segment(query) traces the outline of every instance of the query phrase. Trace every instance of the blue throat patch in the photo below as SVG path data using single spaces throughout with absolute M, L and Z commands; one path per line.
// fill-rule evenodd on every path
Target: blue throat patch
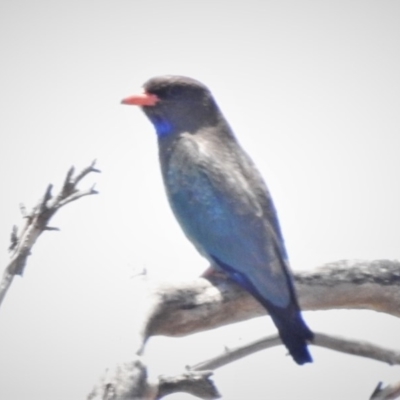
M 160 118 L 158 118 L 154 120 L 154 125 L 158 136 L 161 137 L 165 136 L 172 132 L 173 128 L 171 123 L 168 120 Z

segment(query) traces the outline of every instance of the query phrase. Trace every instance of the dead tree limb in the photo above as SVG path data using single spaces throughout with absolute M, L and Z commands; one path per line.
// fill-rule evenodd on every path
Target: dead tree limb
M 250 295 L 233 282 L 222 277 L 211 276 L 207 279 L 201 278 L 188 282 L 181 282 L 173 284 L 149 284 L 149 302 L 150 306 L 143 324 L 144 340 L 153 335 L 181 336 L 245 320 L 267 314 L 266 310 Z M 400 317 L 400 262 L 391 260 L 364 261 L 360 260 L 350 261 L 346 260 L 328 264 L 310 271 L 294 273 L 294 278 L 300 305 L 303 310 L 352 309 L 365 309 L 377 311 Z
M 141 357 L 137 356 L 133 361 L 122 363 L 106 371 L 97 384 L 87 397 L 87 400 L 155 400 L 158 392 L 158 387 L 154 384 L 148 381 L 147 369 Z
M 159 376 L 158 390 L 156 400 L 161 399 L 166 396 L 173 393 L 180 392 L 188 393 L 201 399 L 212 400 L 220 398 L 221 396 L 213 382 L 210 378 L 213 374 L 212 371 L 201 371 L 188 371 L 180 375 L 174 376 Z
M 382 382 L 379 382 L 377 386 L 372 394 L 370 398 L 370 400 L 392 400 L 396 399 L 400 397 L 400 382 L 391 385 L 383 386 Z
M 314 339 L 310 344 L 344 353 L 367 358 L 386 363 L 390 365 L 400 365 L 400 351 L 395 351 L 391 349 L 387 349 L 365 341 L 347 339 L 314 331 Z M 255 353 L 259 351 L 274 347 L 282 344 L 281 340 L 278 335 L 272 335 L 235 348 L 228 348 L 221 354 L 188 368 L 192 371 L 214 370 Z
M 134 361 L 122 363 L 107 371 L 101 378 L 87 397 L 87 400 L 158 400 L 170 394 L 178 392 L 188 393 L 194 396 L 210 400 L 217 399 L 221 396 L 210 378 L 213 372 L 209 371 L 188 371 L 176 376 L 161 376 L 153 382 L 148 381 L 147 369 L 143 359 L 139 356 L 135 356 Z
M 142 314 L 141 344 L 136 353 L 142 355 L 147 338 L 155 335 L 182 336 L 245 320 L 266 314 L 266 310 L 246 292 L 234 283 L 222 276 L 211 276 L 207 278 L 199 278 L 189 282 L 178 282 L 167 284 L 148 282 L 149 295 L 146 302 L 147 308 Z M 388 260 L 357 261 L 338 261 L 310 271 L 294 273 L 294 279 L 302 310 L 354 309 L 365 309 L 377 311 L 400 317 L 400 262 Z M 370 358 L 392 364 L 400 364 L 400 353 L 382 348 L 369 343 L 352 341 L 322 334 L 317 334 L 313 344 L 329 348 L 346 353 Z M 263 348 L 275 346 L 281 343 L 277 335 L 254 343 L 246 349 L 242 348 L 227 356 L 222 355 L 193 367 L 193 370 L 212 370 Z M 158 393 L 156 398 L 160 399 L 163 393 L 159 382 L 154 384 Z M 181 391 L 181 387 L 171 385 L 168 392 Z M 196 386 L 195 379 L 190 384 Z M 131 400 L 140 399 L 132 396 Z
M 94 187 L 84 190 L 79 190 L 77 186 L 84 177 L 93 172 L 101 172 L 95 166 L 95 161 L 74 177 L 74 167 L 71 167 L 67 174 L 60 192 L 55 196 L 52 195 L 53 184 L 48 185 L 43 197 L 30 213 L 26 213 L 25 207 L 21 206 L 21 210 L 26 221 L 25 225 L 19 234 L 15 225 L 12 230 L 10 250 L 11 256 L 10 260 L 4 271 L 0 284 L 0 307 L 15 276 L 18 275 L 22 276 L 29 256 L 33 246 L 41 234 L 45 231 L 49 231 L 60 230 L 57 228 L 49 226 L 50 220 L 59 209 L 69 203 L 85 196 L 98 194 Z

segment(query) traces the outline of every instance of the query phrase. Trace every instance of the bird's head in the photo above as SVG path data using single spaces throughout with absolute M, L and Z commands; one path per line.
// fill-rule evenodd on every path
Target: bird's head
M 140 106 L 153 124 L 159 137 L 165 136 L 176 133 L 187 132 L 194 133 L 200 129 L 209 126 L 215 125 L 220 117 L 220 113 L 218 107 L 213 98 L 211 93 L 207 87 L 195 79 L 181 76 L 168 75 L 151 78 L 143 86 L 143 93 L 125 98 L 122 102 L 124 104 Z

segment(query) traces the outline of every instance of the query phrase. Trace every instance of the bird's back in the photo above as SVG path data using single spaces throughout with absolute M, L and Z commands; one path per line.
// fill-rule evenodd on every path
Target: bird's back
M 290 299 L 286 274 L 282 274 L 282 269 L 287 269 L 286 252 L 272 200 L 262 179 L 249 158 L 237 144 L 232 136 L 228 142 L 213 133 L 212 129 L 208 129 L 203 135 L 200 131 L 195 135 L 184 133 L 173 143 L 164 148 L 164 143 L 160 142 L 160 155 L 164 181 L 168 197 L 174 213 L 185 233 L 200 252 L 214 264 L 218 260 L 240 272 L 251 275 L 254 286 L 260 286 L 259 291 L 261 295 L 272 298 L 277 305 L 286 305 Z M 165 157 L 163 152 L 167 152 L 169 156 Z

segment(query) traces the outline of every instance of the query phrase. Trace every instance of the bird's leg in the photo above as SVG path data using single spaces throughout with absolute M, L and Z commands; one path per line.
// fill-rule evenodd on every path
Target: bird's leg
M 206 279 L 213 278 L 227 279 L 228 277 L 228 275 L 224 272 L 217 268 L 212 265 L 210 265 L 200 276 Z

